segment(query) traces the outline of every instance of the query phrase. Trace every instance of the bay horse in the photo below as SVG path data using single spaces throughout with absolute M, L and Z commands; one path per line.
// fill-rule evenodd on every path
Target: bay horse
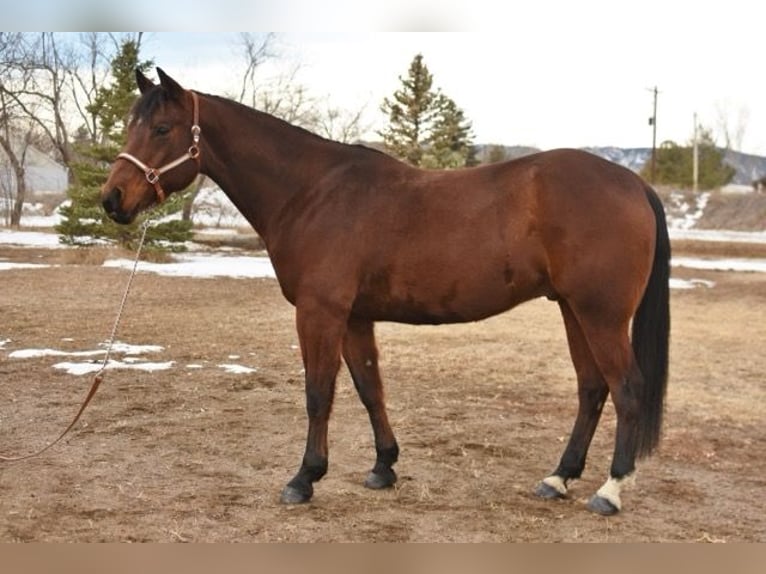
M 280 494 L 282 503 L 306 503 L 328 468 L 328 423 L 342 357 L 371 421 L 377 457 L 364 485 L 375 490 L 394 485 L 399 448 L 387 417 L 374 332 L 375 321 L 439 324 L 476 321 L 503 312 L 523 302 L 543 296 L 559 304 L 578 385 L 579 407 L 571 436 L 557 467 L 535 487 L 542 498 L 566 497 L 570 480 L 579 478 L 607 396 L 611 396 L 617 417 L 614 450 L 608 479 L 589 500 L 588 509 L 606 516 L 621 510 L 620 490 L 635 469 L 635 459 L 651 454 L 659 442 L 668 369 L 670 248 L 664 209 L 654 190 L 632 171 L 588 153 L 570 148 L 543 152 L 506 162 L 456 170 L 421 170 L 367 147 L 332 142 L 267 114 L 223 98 L 187 90 L 158 68 L 159 85 L 136 71 L 139 96 L 130 113 L 125 147 L 113 164 L 101 194 L 103 208 L 114 221 L 128 224 L 141 212 L 187 186 L 202 172 L 217 183 L 264 241 L 284 296 L 296 308 L 296 324 L 304 366 L 308 433 L 302 464 Z

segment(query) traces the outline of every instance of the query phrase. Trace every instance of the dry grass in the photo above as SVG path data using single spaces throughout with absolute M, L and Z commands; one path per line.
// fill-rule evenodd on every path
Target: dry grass
M 696 226 L 701 229 L 729 229 L 747 231 L 763 231 L 766 227 L 766 194 L 762 193 L 734 194 L 724 194 L 720 192 L 713 192 L 703 215 Z

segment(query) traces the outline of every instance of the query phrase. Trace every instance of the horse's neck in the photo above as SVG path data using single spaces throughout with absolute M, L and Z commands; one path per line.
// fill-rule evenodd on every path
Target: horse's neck
M 270 223 L 294 194 L 302 192 L 318 180 L 321 174 L 337 161 L 344 146 L 323 139 L 268 115 L 222 99 L 205 97 L 200 106 L 200 121 L 202 129 L 202 171 L 217 183 L 244 216 L 267 243 Z

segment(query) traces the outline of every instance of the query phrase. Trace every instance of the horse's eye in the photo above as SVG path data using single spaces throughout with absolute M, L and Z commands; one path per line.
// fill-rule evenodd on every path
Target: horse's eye
M 160 126 L 156 126 L 153 130 L 154 135 L 159 136 L 163 136 L 168 134 L 170 130 L 169 126 L 165 125 L 158 125 Z

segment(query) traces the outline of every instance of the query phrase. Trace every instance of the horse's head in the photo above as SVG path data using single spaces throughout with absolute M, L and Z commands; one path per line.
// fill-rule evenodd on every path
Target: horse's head
M 126 145 L 113 164 L 108 178 L 101 192 L 102 205 L 112 219 L 123 224 L 132 222 L 139 213 L 155 204 L 163 202 L 167 194 L 184 189 L 191 183 L 199 172 L 199 147 L 198 103 L 196 94 L 184 89 L 175 81 L 158 68 L 160 84 L 155 86 L 140 70 L 136 71 L 137 83 L 141 94 L 133 106 L 128 124 Z

